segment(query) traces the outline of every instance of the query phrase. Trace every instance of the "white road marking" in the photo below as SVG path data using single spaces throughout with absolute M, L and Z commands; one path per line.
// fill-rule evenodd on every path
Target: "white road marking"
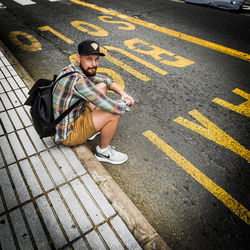
M 31 0 L 13 0 L 19 4 L 24 5 L 30 5 L 35 4 L 37 3 Z

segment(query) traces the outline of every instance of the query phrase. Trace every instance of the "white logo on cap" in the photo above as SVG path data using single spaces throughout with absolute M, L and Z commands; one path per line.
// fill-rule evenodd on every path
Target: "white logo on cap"
M 96 43 L 91 43 L 92 48 L 95 50 L 97 50 L 98 46 L 98 44 Z

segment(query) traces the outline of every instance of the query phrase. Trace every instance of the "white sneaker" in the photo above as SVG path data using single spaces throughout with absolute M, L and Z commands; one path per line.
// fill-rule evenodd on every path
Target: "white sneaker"
M 92 136 L 93 137 L 88 138 L 88 141 L 90 141 L 94 140 L 96 136 L 100 134 L 100 132 L 97 132 L 97 133 Z
M 108 149 L 103 152 L 101 150 L 99 146 L 99 144 L 96 148 L 96 153 L 95 155 L 98 160 L 102 162 L 105 162 L 110 163 L 116 165 L 121 164 L 127 161 L 128 160 L 128 156 L 126 154 L 119 152 L 114 149 L 116 148 L 112 146 L 108 146 Z

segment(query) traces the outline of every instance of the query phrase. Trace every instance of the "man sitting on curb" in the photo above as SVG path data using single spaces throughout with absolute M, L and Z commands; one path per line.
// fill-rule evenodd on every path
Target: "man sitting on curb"
M 56 127 L 55 140 L 65 145 L 70 146 L 81 144 L 100 133 L 100 142 L 96 149 L 96 156 L 99 161 L 115 164 L 122 164 L 129 158 L 126 154 L 116 151 L 113 147 L 109 145 L 111 140 L 115 133 L 121 114 L 129 110 L 134 104 L 134 99 L 126 93 L 110 78 L 96 73 L 99 63 L 99 56 L 106 56 L 100 52 L 100 48 L 97 42 L 89 40 L 85 40 L 78 45 L 78 51 L 77 60 L 72 64 L 62 70 L 59 76 L 72 71 L 77 72 L 65 77 L 58 81 L 53 91 L 53 101 L 54 115 L 55 119 L 64 111 L 80 99 L 82 99 L 79 105 L 74 108 Z M 112 90 L 121 96 L 121 100 L 114 101 L 106 96 L 107 89 Z

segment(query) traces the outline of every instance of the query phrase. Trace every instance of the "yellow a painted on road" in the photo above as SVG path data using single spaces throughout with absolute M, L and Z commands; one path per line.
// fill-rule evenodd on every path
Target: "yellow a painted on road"
M 162 140 L 155 134 L 149 130 L 145 132 L 144 131 L 143 135 L 173 160 L 175 162 L 193 178 L 198 182 L 220 201 L 241 219 L 246 223 L 250 225 L 250 211 L 249 211 L 229 194 L 205 175 L 169 145 Z
M 83 21 L 73 21 L 72 20 L 71 25 L 81 31 L 89 34 L 95 36 L 103 37 L 108 36 L 108 32 L 100 27 L 90 23 Z M 96 31 L 92 31 L 81 26 L 84 25 L 90 27 Z
M 98 19 L 104 22 L 118 24 L 122 24 L 126 26 L 119 26 L 118 29 L 125 30 L 134 30 L 137 28 L 134 25 L 128 22 L 121 21 L 107 20 L 108 19 L 113 19 L 113 16 L 99 16 Z
M 124 44 L 129 48 L 139 53 L 146 54 L 144 55 L 149 55 L 155 59 L 156 60 L 160 61 L 160 62 L 169 66 L 178 67 L 185 67 L 195 63 L 194 62 L 190 60 L 180 56 L 176 55 L 173 53 L 154 45 L 152 45 L 149 43 L 138 38 L 133 38 L 135 39 L 132 39 L 124 41 Z M 138 44 L 146 46 L 147 48 L 146 50 L 144 50 L 136 48 L 135 44 Z M 164 54 L 171 57 L 176 60 L 167 60 L 162 58 L 161 55 L 162 55 Z M 148 48 L 149 46 L 150 50 L 148 50 Z
M 240 114 L 245 116 L 250 117 L 250 94 L 247 93 L 237 88 L 232 91 L 233 92 L 237 94 L 246 99 L 247 99 L 247 101 L 242 103 L 238 105 L 235 105 L 225 101 L 219 98 L 216 98 L 212 100 L 214 102 L 222 106 Z
M 21 31 L 13 31 L 9 33 L 9 38 L 12 42 L 13 43 L 18 46 L 22 49 L 28 51 L 34 52 L 40 50 L 41 50 L 41 44 L 36 38 L 29 34 Z M 28 40 L 30 44 L 26 44 L 21 41 L 19 37 L 23 37 L 27 39 Z
M 205 137 L 226 148 L 234 152 L 239 155 L 245 159 L 250 163 L 250 152 L 244 147 L 234 139 L 217 126 L 196 110 L 193 110 L 188 113 L 192 116 L 204 126 L 201 126 L 188 120 L 181 117 L 176 118 L 174 121 Z

